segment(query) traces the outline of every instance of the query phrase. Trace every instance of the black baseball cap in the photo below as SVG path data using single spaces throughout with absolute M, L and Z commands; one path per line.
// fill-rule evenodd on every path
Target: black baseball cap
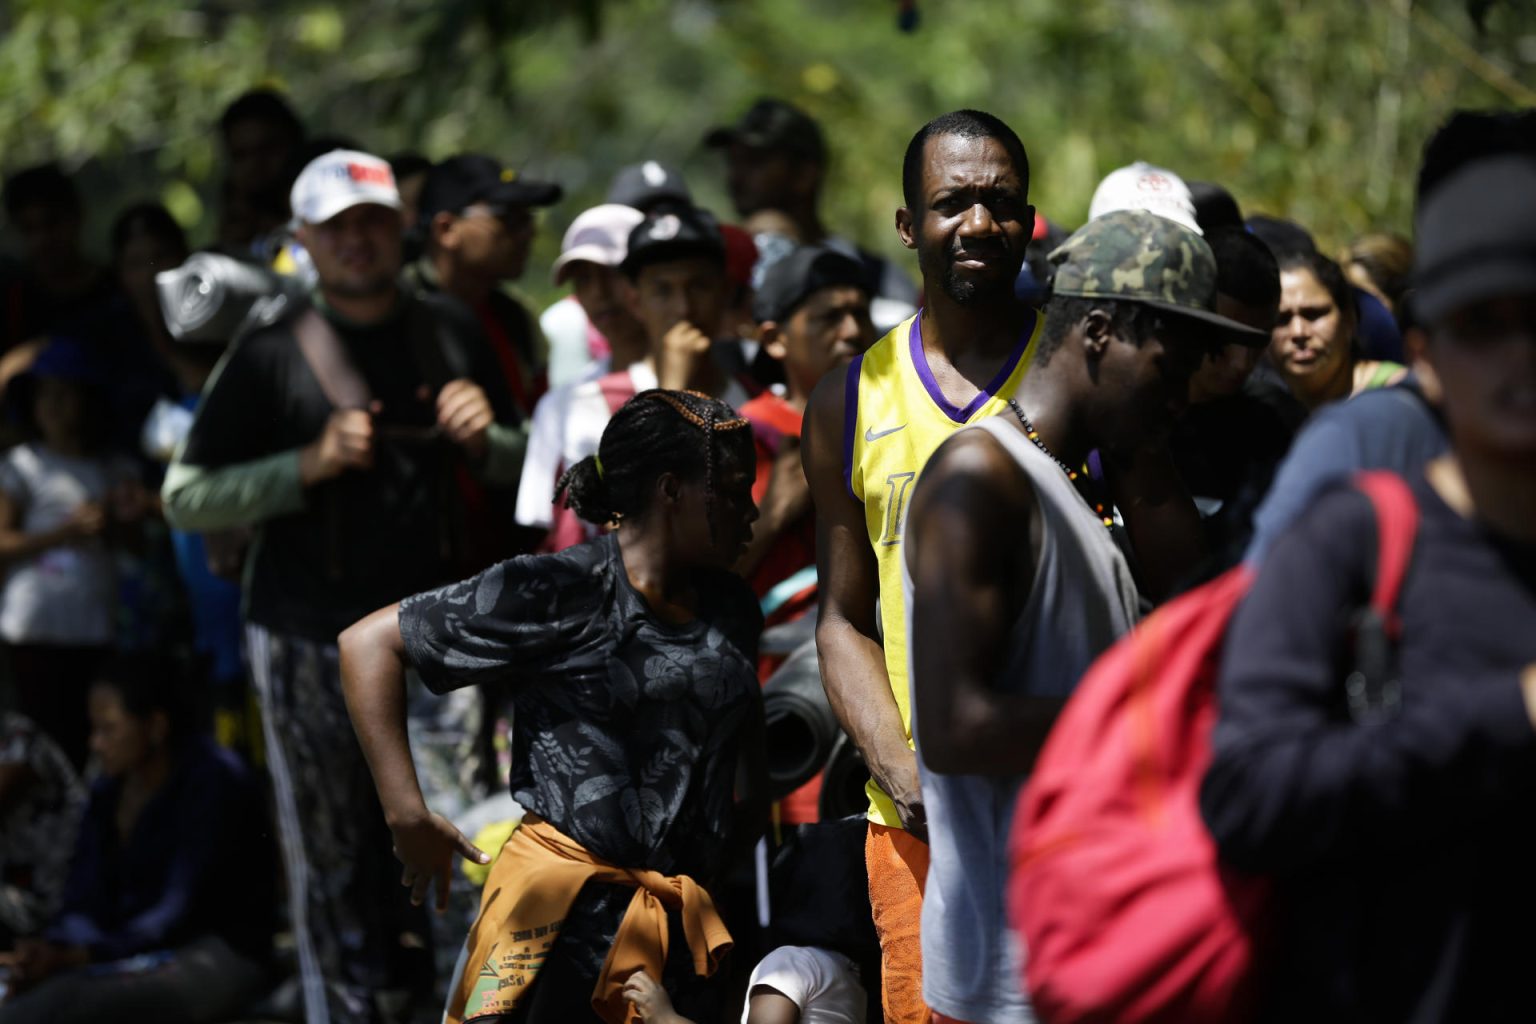
M 709 131 L 704 138 L 705 144 L 713 148 L 725 147 L 737 142 L 756 148 L 785 151 L 799 156 L 819 161 L 825 160 L 825 143 L 819 126 L 808 114 L 787 102 L 771 98 L 761 98 L 754 103 L 734 125 L 717 127 Z
M 633 279 L 645 265 L 690 258 L 704 258 L 717 262 L 724 271 L 727 250 L 718 223 L 711 213 L 696 207 L 676 205 L 664 207 L 650 213 L 629 233 L 626 256 L 620 268 Z
M 760 323 L 770 321 L 783 322 L 814 292 L 826 287 L 848 285 L 868 290 L 868 277 L 862 264 L 846 254 L 823 245 L 798 246 L 768 267 L 754 297 L 753 316 Z
M 536 207 L 552 205 L 562 198 L 563 190 L 558 184 L 524 179 L 491 157 L 477 154 L 463 154 L 448 158 L 434 165 L 428 173 L 418 205 L 422 218 L 426 221 L 442 211 L 457 213 L 474 204 L 482 202 L 494 205 Z
M 1516 153 L 1485 157 L 1449 173 L 1420 198 L 1416 218 L 1413 310 L 1422 322 L 1433 324 L 1465 305 L 1507 294 L 1536 291 L 1536 173 L 1536 158 Z
M 692 195 L 682 175 L 675 169 L 654 160 L 622 167 L 612 179 L 606 202 L 628 206 L 643 212 L 663 203 L 693 205 Z

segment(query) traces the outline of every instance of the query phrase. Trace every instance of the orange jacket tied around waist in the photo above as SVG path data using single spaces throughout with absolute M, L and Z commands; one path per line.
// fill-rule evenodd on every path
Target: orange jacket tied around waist
M 696 973 L 711 976 L 733 943 L 707 892 L 688 876 L 666 876 L 656 871 L 623 868 L 605 862 L 540 818 L 529 814 L 503 847 L 483 890 L 480 912 L 468 938 L 469 956 L 445 1019 L 451 1024 L 493 1019 L 514 1009 L 536 977 L 580 889 L 589 881 L 635 886 L 635 892 L 601 970 L 591 999 L 595 1012 L 610 1024 L 639 1020 L 622 994 L 622 986 L 631 973 L 643 969 L 659 980 L 669 951 L 668 907 L 679 910 Z

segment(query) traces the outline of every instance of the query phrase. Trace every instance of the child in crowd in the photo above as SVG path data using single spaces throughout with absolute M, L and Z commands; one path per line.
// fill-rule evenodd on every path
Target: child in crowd
M 866 997 L 856 965 L 840 953 L 816 947 L 782 946 L 770 952 L 753 970 L 749 984 L 748 998 L 741 1017 L 742 1024 L 862 1024 L 866 1019 Z M 629 976 L 623 994 L 633 1002 L 644 1024 L 693 1024 L 676 1013 L 665 990 L 643 970 Z
M 118 590 L 107 537 L 111 528 L 139 520 L 145 510 L 145 494 L 131 464 L 105 455 L 104 388 L 86 347 L 72 338 L 56 338 L 42 349 L 29 371 L 12 382 L 10 391 L 31 438 L 0 457 L 0 564 L 6 571 L 0 594 L 0 636 L 8 645 L 19 710 L 57 741 L 77 767 L 84 765 L 88 727 L 85 708 L 87 687 L 114 640 Z

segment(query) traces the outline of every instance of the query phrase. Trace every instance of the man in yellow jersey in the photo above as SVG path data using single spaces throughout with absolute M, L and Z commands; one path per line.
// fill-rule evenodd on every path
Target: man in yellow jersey
M 817 635 L 823 678 L 831 706 L 869 766 L 871 807 L 866 853 L 874 921 L 882 945 L 882 1001 L 887 1021 L 897 1024 L 932 1020 L 922 997 L 919 921 L 928 857 L 926 822 L 911 740 L 900 544 L 912 484 L 931 452 L 958 427 L 1002 411 L 1026 370 L 1041 317 L 1014 298 L 1013 288 L 1035 220 L 1027 199 L 1028 161 L 1024 146 L 1009 127 L 991 114 L 964 109 L 932 120 L 913 137 L 903 163 L 904 206 L 895 213 L 902 244 L 917 251 L 923 282 L 922 308 L 848 367 L 823 379 L 810 400 L 803 442 L 804 462 L 817 514 L 817 543 L 821 601 Z

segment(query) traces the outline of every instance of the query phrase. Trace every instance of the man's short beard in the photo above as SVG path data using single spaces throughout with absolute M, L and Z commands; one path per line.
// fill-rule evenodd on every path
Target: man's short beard
M 972 306 L 994 301 L 1005 295 L 1012 297 L 1012 283 L 999 281 L 982 283 L 972 279 L 962 279 L 956 272 L 956 267 L 952 263 L 946 267 L 941 280 L 941 286 L 946 295 L 959 306 Z
M 396 277 L 392 274 L 382 274 L 358 282 L 342 281 L 320 281 L 324 291 L 347 298 L 372 298 L 388 293 L 396 287 Z

